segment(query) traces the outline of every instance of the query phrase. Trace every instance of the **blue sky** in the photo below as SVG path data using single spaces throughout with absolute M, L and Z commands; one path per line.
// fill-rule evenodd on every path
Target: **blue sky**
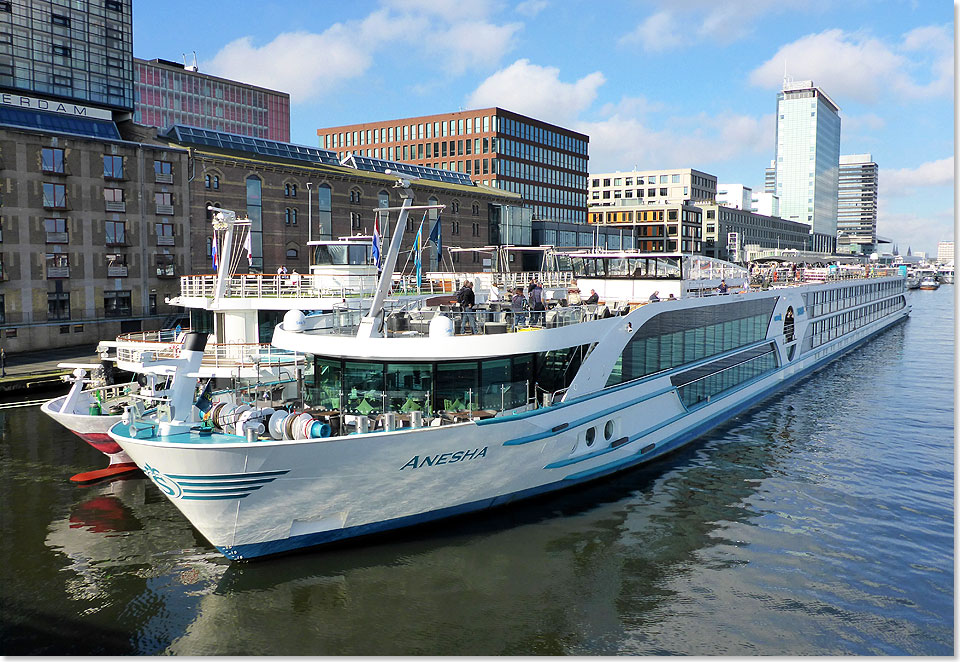
M 811 79 L 840 105 L 842 120 L 841 154 L 871 153 L 880 167 L 879 233 L 895 240 L 901 250 L 936 252 L 937 241 L 954 239 L 954 5 L 939 1 L 783 0 L 720 2 L 713 0 L 608 0 L 420 0 L 263 2 L 210 0 L 201 3 L 172 0 L 134 4 L 134 52 L 137 57 L 178 60 L 196 50 L 201 71 L 289 92 L 292 105 L 291 141 L 315 146 L 318 127 L 397 118 L 495 105 L 589 134 L 592 172 L 653 168 L 694 167 L 716 175 L 720 181 L 762 188 L 764 169 L 773 157 L 775 97 L 785 70 L 795 80 Z

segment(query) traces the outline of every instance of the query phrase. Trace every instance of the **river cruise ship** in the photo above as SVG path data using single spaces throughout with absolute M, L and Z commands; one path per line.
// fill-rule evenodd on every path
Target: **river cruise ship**
M 903 276 L 895 271 L 817 273 L 812 283 L 796 282 L 765 290 L 750 290 L 745 269 L 702 256 L 588 252 L 568 254 L 580 292 L 596 291 L 598 304 L 557 300 L 545 310 L 528 311 L 501 301 L 459 313 L 438 307 L 385 308 L 385 276 L 367 313 L 287 314 L 272 336 L 274 346 L 306 356 L 302 407 L 287 410 L 223 404 L 192 406 L 196 371 L 206 338 L 192 333 L 185 341 L 169 404 L 151 417 L 132 407 L 109 434 L 213 545 L 230 559 L 247 559 L 285 552 L 499 506 L 597 479 L 664 456 L 909 316 Z

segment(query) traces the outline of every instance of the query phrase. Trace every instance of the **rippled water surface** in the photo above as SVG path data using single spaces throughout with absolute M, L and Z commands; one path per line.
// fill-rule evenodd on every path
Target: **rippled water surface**
M 663 461 L 597 485 L 503 511 L 449 522 L 358 545 L 232 566 L 199 536 L 152 484 L 141 477 L 83 488 L 67 482 L 70 475 L 104 465 L 104 458 L 33 408 L 0 410 L 0 519 L 0 605 L 3 627 L 0 654 L 510 654 L 948 655 L 953 653 L 954 285 L 935 292 L 908 292 L 914 310 L 911 319 Z

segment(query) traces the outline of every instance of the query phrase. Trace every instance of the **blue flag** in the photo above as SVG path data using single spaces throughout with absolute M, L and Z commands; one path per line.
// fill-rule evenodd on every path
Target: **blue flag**
M 414 262 L 416 273 L 416 281 L 418 290 L 420 290 L 422 286 L 422 266 L 421 253 L 423 246 L 422 232 L 423 228 L 423 219 L 422 219 L 415 239 L 414 248 Z
M 375 214 L 373 233 L 372 256 L 378 272 L 378 273 L 382 270 L 381 239 L 379 220 L 379 214 Z
M 437 257 L 438 269 L 441 263 L 442 251 L 441 226 L 441 217 L 439 213 L 437 220 L 429 236 L 429 241 L 434 242 L 437 248 Z

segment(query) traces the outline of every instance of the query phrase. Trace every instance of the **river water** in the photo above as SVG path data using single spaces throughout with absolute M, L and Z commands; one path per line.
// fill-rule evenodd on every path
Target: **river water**
M 950 655 L 954 653 L 954 285 L 933 292 L 911 291 L 912 317 L 795 386 L 662 461 L 594 486 L 493 513 L 469 517 L 356 545 L 243 564 L 230 564 L 198 534 L 152 484 L 141 476 L 82 488 L 67 481 L 70 475 L 106 465 L 102 456 L 40 413 L 37 407 L 0 410 L 0 600 L 3 654 L 525 655 L 718 654 L 749 655 Z

